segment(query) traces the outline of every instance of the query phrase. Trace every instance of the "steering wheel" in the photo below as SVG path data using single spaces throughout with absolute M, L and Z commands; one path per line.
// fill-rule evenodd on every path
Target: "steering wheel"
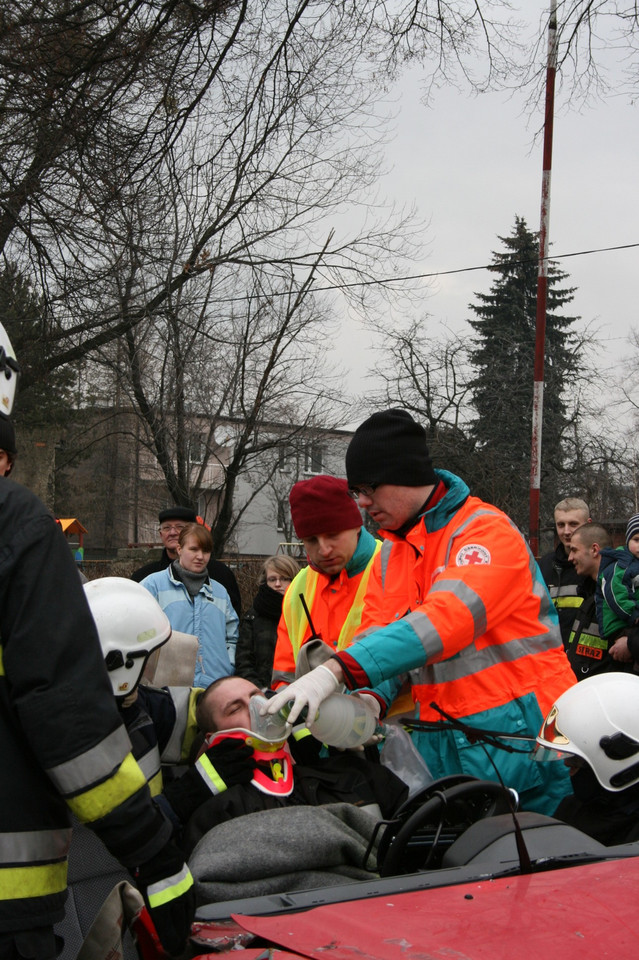
M 440 866 L 443 854 L 450 843 L 474 822 L 510 810 L 512 806 L 512 794 L 498 783 L 460 775 L 436 781 L 404 805 L 405 811 L 403 816 L 390 822 L 380 842 L 378 854 L 378 869 L 381 877 L 407 873 Z M 415 802 L 421 797 L 423 801 L 414 811 Z
M 395 811 L 393 815 L 393 821 L 399 818 L 406 819 L 406 815 L 421 807 L 425 802 L 438 793 L 448 789 L 461 783 L 476 782 L 478 778 L 465 774 L 452 774 L 434 780 L 429 784 L 403 802 Z

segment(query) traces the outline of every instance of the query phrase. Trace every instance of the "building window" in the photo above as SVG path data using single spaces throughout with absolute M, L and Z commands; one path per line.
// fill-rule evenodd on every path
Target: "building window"
M 200 464 L 204 462 L 206 458 L 206 439 L 205 434 L 195 433 L 190 435 L 189 442 L 189 459 L 191 464 Z
M 281 532 L 285 531 L 288 519 L 287 510 L 287 504 L 286 500 L 278 499 L 277 504 L 277 531 Z
M 282 471 L 286 470 L 287 466 L 287 462 L 290 456 L 291 451 L 288 444 L 279 444 L 278 449 L 278 455 L 277 466 L 278 470 Z
M 323 447 L 317 442 L 307 443 L 305 450 L 305 466 L 304 468 L 306 473 L 317 474 L 322 473 L 323 465 Z

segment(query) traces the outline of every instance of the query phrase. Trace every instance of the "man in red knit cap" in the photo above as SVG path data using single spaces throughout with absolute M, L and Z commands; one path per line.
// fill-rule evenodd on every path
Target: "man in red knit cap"
M 289 495 L 292 521 L 297 535 L 304 545 L 309 563 L 293 580 L 285 595 L 274 660 L 273 687 L 277 688 L 294 681 L 296 664 L 301 646 L 318 637 L 338 651 L 350 645 L 360 626 L 364 597 L 373 560 L 381 545 L 362 525 L 362 518 L 356 503 L 348 494 L 347 480 L 325 475 L 319 475 L 295 483 Z M 304 607 L 304 603 L 310 615 L 310 622 Z

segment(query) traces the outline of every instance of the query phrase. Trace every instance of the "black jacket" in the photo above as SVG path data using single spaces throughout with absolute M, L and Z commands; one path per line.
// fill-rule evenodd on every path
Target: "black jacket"
M 612 637 L 607 639 L 601 637 L 596 611 L 596 582 L 590 577 L 584 577 L 584 582 L 578 589 L 583 600 L 582 604 L 575 610 L 573 623 L 566 652 L 572 668 L 578 680 L 582 680 L 599 673 L 610 672 L 631 672 L 632 664 L 615 660 L 608 654 L 615 641 Z
M 269 687 L 271 683 L 278 624 L 281 615 L 283 596 L 262 583 L 252 605 L 240 622 L 238 643 L 236 649 L 235 674 L 251 681 L 260 687 Z
M 214 558 L 210 558 L 207 569 L 210 578 L 224 586 L 228 593 L 232 604 L 239 617 L 241 616 L 241 598 L 239 588 L 235 577 L 231 569 L 226 564 Z M 172 561 L 164 547 L 160 559 L 148 563 L 132 573 L 130 579 L 140 582 L 149 575 L 166 569 Z
M 552 599 L 558 613 L 563 644 L 567 648 L 576 611 L 581 604 L 583 598 L 579 588 L 583 586 L 584 577 L 578 575 L 572 562 L 568 558 L 563 543 L 560 542 L 554 551 L 549 552 L 539 559 L 539 566 L 543 577 L 547 585 Z
M 110 850 L 125 866 L 133 867 L 159 852 L 170 835 L 170 828 L 153 806 L 145 779 L 131 754 L 129 739 L 119 716 L 96 631 L 69 547 L 58 525 L 37 498 L 27 490 L 3 477 L 0 481 L 0 753 L 3 775 L 0 779 L 0 931 L 27 930 L 57 922 L 63 917 L 66 892 L 66 855 L 70 839 L 70 811 L 94 829 Z

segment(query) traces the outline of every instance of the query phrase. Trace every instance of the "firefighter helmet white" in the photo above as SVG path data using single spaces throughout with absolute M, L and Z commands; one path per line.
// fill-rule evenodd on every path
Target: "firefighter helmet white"
M 19 370 L 14 351 L 4 326 L 0 322 L 0 412 L 8 416 L 12 411 L 16 388 L 16 384 Z
M 603 788 L 613 792 L 622 790 L 639 781 L 639 675 L 613 672 L 596 675 L 581 681 L 563 693 L 551 708 L 538 735 L 535 759 L 560 759 L 567 756 L 577 756 L 586 761 Z
M 127 697 L 135 690 L 150 654 L 169 639 L 171 632 L 170 622 L 154 597 L 139 583 L 121 577 L 107 577 L 87 582 L 84 587 L 90 609 L 96 625 L 105 661 L 116 697 Z

